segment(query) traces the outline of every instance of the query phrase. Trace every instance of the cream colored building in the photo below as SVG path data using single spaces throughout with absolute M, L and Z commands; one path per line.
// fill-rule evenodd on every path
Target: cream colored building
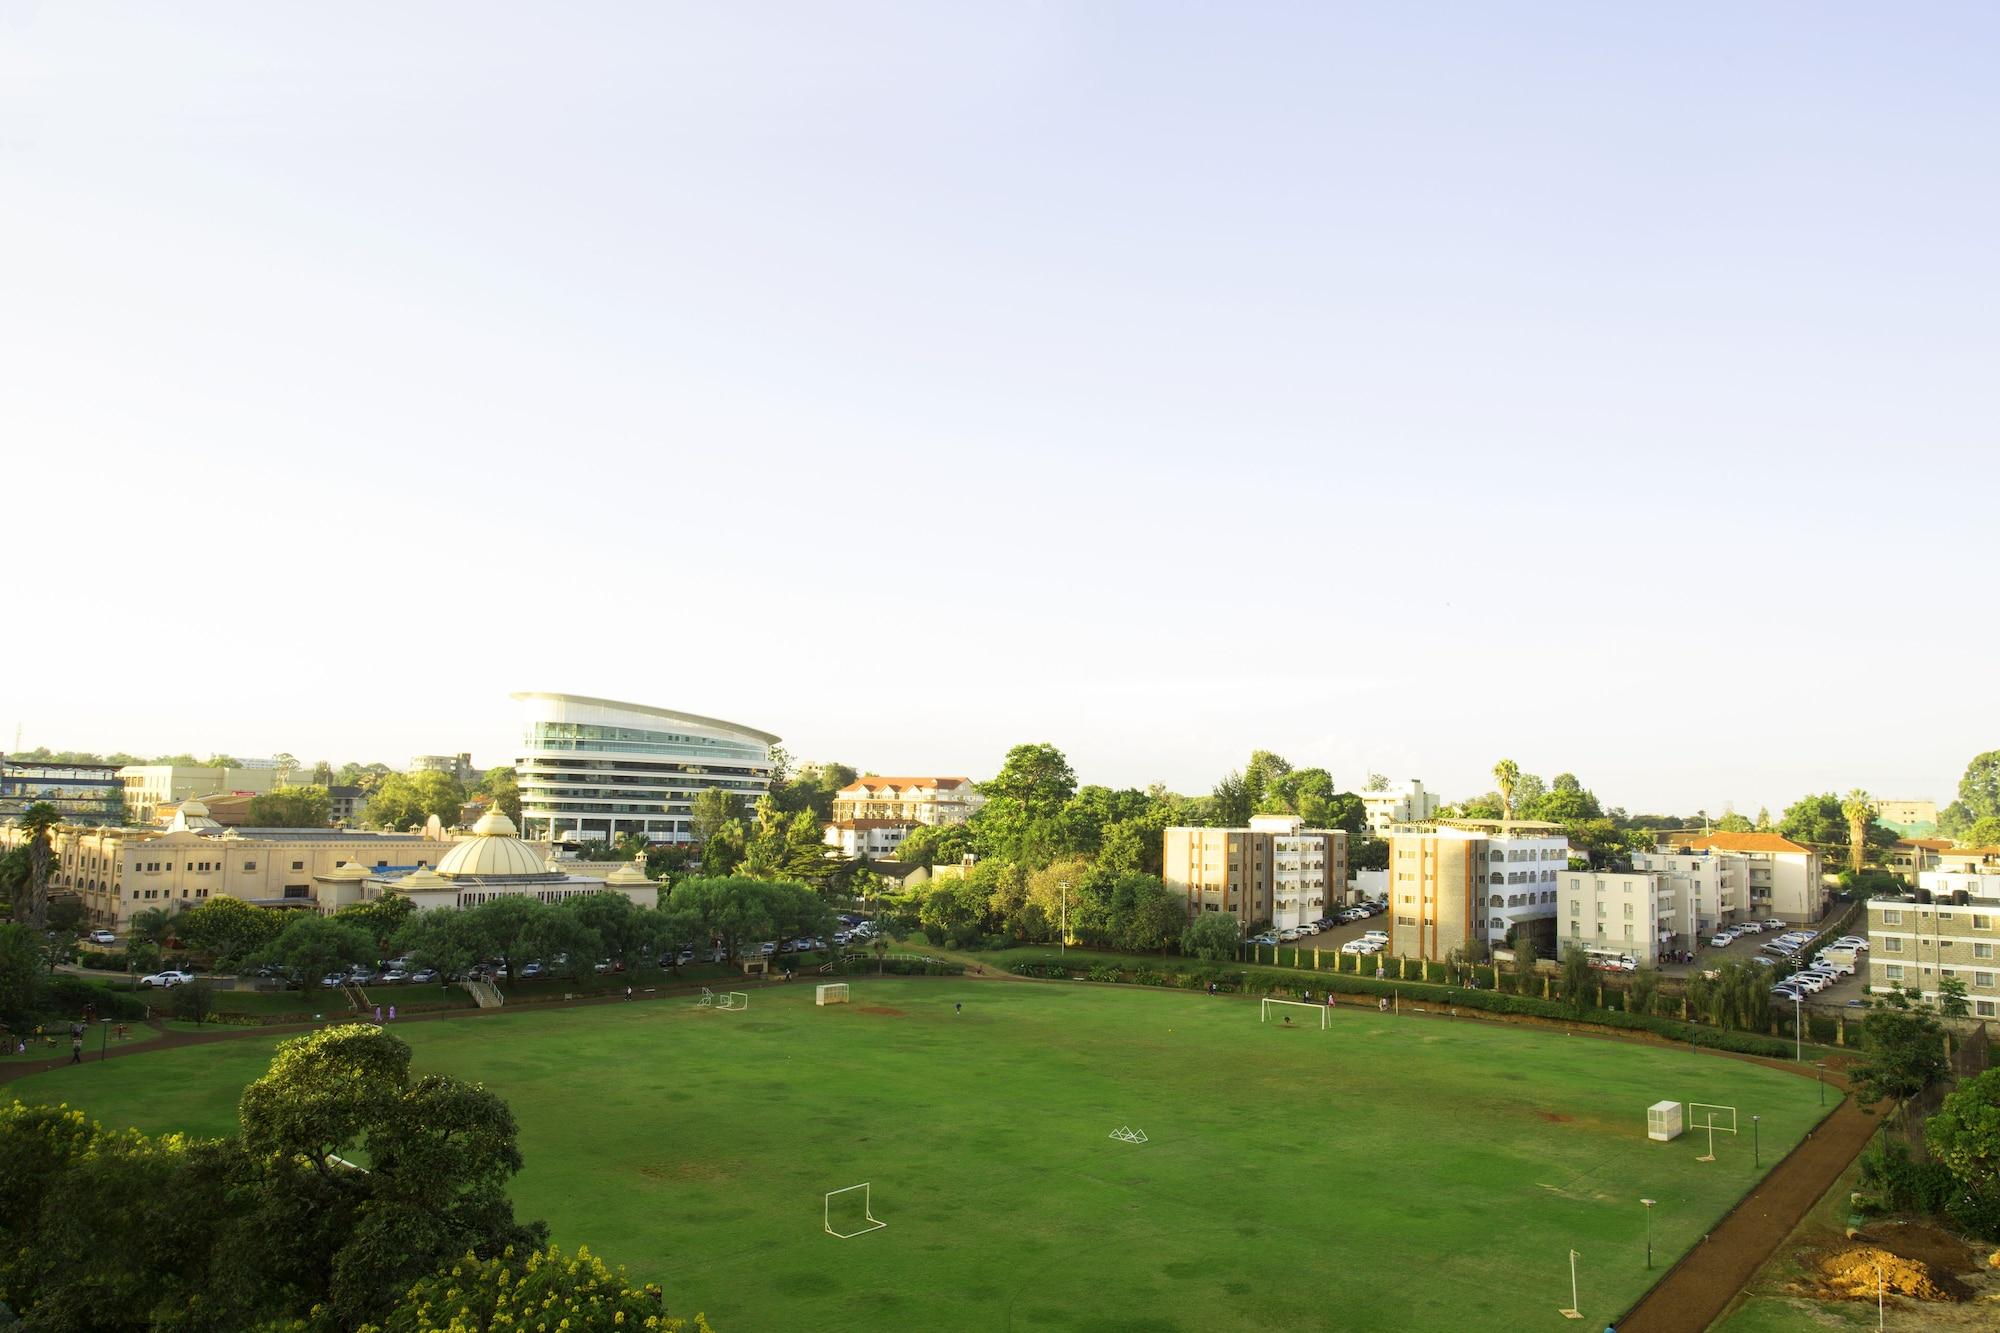
M 865 856 L 871 859 L 891 859 L 915 824 L 891 819 L 841 819 L 824 826 L 824 841 L 844 859 L 852 860 Z
M 152 821 L 156 807 L 223 792 L 267 793 L 279 784 L 280 769 L 268 766 L 224 768 L 219 767 L 164 765 L 130 765 L 117 770 L 124 787 L 125 818 L 138 825 Z
M 493 809 L 481 817 L 470 832 L 447 851 L 434 867 L 393 875 L 348 871 L 362 901 L 393 894 L 409 899 L 418 910 L 473 907 L 501 897 L 530 896 L 549 904 L 598 892 L 619 892 L 643 910 L 656 907 L 660 888 L 634 863 L 597 863 L 615 866 L 608 875 L 578 873 L 573 863 L 544 860 L 544 847 L 521 840 L 512 819 Z
M 1907 837 L 1929 837 L 1938 831 L 1938 810 L 1934 800 L 1883 799 L 1876 802 L 1877 808 L 1876 822 Z
M 1964 982 L 1973 1016 L 1991 1023 L 2000 1022 L 2000 847 L 1957 849 L 1939 854 L 1939 868 L 1922 873 L 1919 892 L 1896 898 L 1871 898 L 1867 905 L 1871 948 L 1867 956 L 1871 988 L 1879 990 L 1894 986 L 1935 1001 L 1946 979 Z
M 1387 837 L 1394 825 L 1432 820 L 1440 805 L 1440 799 L 1436 794 L 1426 790 L 1420 780 L 1412 778 L 1401 790 L 1360 793 L 1370 832 L 1377 837 Z
M 199 801 L 182 800 L 174 823 L 167 830 L 62 826 L 55 832 L 51 892 L 78 895 L 92 925 L 121 930 L 140 909 L 182 910 L 215 896 L 228 896 L 262 906 L 306 908 L 328 912 L 344 904 L 331 873 L 350 865 L 369 872 L 436 865 L 453 844 L 446 840 L 406 834 L 274 829 L 223 829 L 208 818 Z M 19 831 L 10 827 L 3 832 L 9 847 L 20 841 Z
M 1328 915 L 1347 885 L 1346 834 L 1340 830 L 1306 829 L 1296 816 L 1254 816 L 1248 828 L 1171 827 L 1163 831 L 1163 881 L 1169 890 L 1183 894 L 1190 919 L 1200 912 L 1230 912 L 1245 929 L 1267 922 L 1277 928 L 1305 926 Z
M 1904 838 L 1883 855 L 1883 866 L 1890 871 L 1903 876 L 1910 886 L 1918 886 L 1922 872 L 1938 868 L 1940 855 L 1954 849 L 1953 841 L 1946 839 Z
M 1481 960 L 1512 931 L 1529 936 L 1543 952 L 1553 948 L 1559 873 L 1567 869 L 1570 849 L 1559 825 L 1529 821 L 1450 820 L 1397 826 L 1389 832 L 1389 952 L 1398 955 L 1441 961 L 1455 950 Z
M 965 822 L 984 800 L 966 776 L 886 777 L 866 774 L 836 793 L 832 807 L 832 818 L 836 823 L 846 820 L 873 820 L 897 822 L 912 825 L 945 825 Z
M 1753 832 L 1745 833 L 1715 833 L 1688 841 L 1689 851 L 1727 852 L 1742 859 L 1745 893 L 1742 909 L 1750 920 L 1777 917 L 1796 922 L 1813 922 L 1823 917 L 1830 894 L 1823 881 L 1821 857 L 1813 850 L 1774 833 Z
M 1663 950 L 1696 950 L 1720 926 L 1746 919 L 1749 860 L 1730 853 L 1663 847 L 1651 853 L 1634 853 L 1630 872 L 1564 870 L 1559 872 L 1556 922 L 1558 958 L 1579 947 L 1595 953 L 1628 954 L 1639 964 L 1654 964 Z

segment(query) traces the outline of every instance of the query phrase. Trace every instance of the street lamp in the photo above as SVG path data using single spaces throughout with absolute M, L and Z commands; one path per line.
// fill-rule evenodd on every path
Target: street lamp
M 1823 1109 L 1824 1103 L 1824 1078 L 1825 1062 L 1816 1060 L 1815 1065 L 1817 1073 L 1816 1075 L 1819 1087 L 1819 1104 Z
M 1061 922 L 1059 938 L 1059 956 L 1066 958 L 1067 914 L 1067 896 L 1068 884 L 1066 880 L 1060 882 L 1061 892 Z
M 1795 994 L 1795 1062 L 1802 1061 L 1802 994 Z
M 112 1020 L 108 1017 L 100 1019 L 100 1062 L 107 1058 L 108 1032 Z
M 1753 1125 L 1753 1168 L 1760 1167 L 1760 1139 L 1759 1128 L 1760 1116 L 1754 1113 L 1752 1117 Z
M 1643 1198 L 1639 1201 L 1646 1207 L 1646 1266 L 1649 1271 L 1653 1266 L 1653 1256 L 1650 1223 L 1652 1210 L 1656 1204 L 1656 1200 L 1649 1198 Z

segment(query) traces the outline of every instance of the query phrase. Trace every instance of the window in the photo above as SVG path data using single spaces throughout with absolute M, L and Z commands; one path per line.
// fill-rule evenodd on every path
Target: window
M 2000 1008 L 1996 1007 L 1996 1001 L 1980 999 L 1975 1001 L 1975 1011 L 1978 1016 L 1985 1018 L 1990 1018 L 2000 1014 Z
M 1995 983 L 1995 974 L 1991 972 L 1975 972 L 1974 984 L 1981 988 L 1992 988 Z
M 295 871 L 304 870 L 304 863 L 301 861 L 293 861 L 290 868 Z
M 1986 959 L 1994 957 L 1992 943 L 1976 942 L 1973 945 L 1973 955 L 1975 959 Z
M 1887 937 L 1882 941 L 1885 952 L 1902 952 L 1903 941 L 1899 938 L 1893 937 Z
M 1887 964 L 1885 970 L 1886 978 L 1889 982 L 1898 983 L 1902 981 L 1904 969 L 1900 964 Z
M 1974 929 L 1983 930 L 1991 928 L 1991 918 L 1988 916 L 1974 914 L 1972 918 L 1972 924 Z
M 244 871 L 249 872 L 254 872 L 257 868 L 257 863 L 253 860 L 246 860 L 243 864 Z
M 1883 921 L 1885 925 L 1898 925 L 1902 923 L 1902 913 L 1898 910 L 1883 910 Z

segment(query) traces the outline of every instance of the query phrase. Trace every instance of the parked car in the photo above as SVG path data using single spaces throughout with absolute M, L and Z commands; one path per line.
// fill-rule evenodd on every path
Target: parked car
M 115 945 L 117 941 L 116 935 L 108 929 L 98 929 L 90 932 L 88 939 L 95 944 L 105 946 Z
M 1726 947 L 1734 943 L 1737 937 L 1733 933 L 1724 932 L 1714 935 L 1710 942 L 1711 947 L 1719 948 Z
M 1765 920 L 1762 924 L 1768 929 L 1784 930 L 1790 924 L 1782 919 L 1773 918 Z
M 1734 930 L 1739 934 L 1761 934 L 1764 928 L 1760 922 L 1752 921 L 1745 921 L 1734 926 Z
M 349 971 L 348 980 L 352 983 L 358 985 L 373 984 L 377 978 L 376 973 L 368 967 L 357 966 Z
M 1280 942 L 1276 934 L 1264 933 L 1250 938 L 1248 942 L 1258 945 L 1275 945 Z
M 402 969 L 392 968 L 381 975 L 379 979 L 381 984 L 402 984 L 408 982 L 411 975 Z
M 176 985 L 190 983 L 195 979 L 193 974 L 182 970 L 168 969 L 160 972 L 141 977 L 139 981 L 140 986 L 146 988 L 167 988 Z
M 410 975 L 411 982 L 415 984 L 428 984 L 439 980 L 439 973 L 435 968 L 425 967 L 419 969 Z
M 320 985 L 329 989 L 336 989 L 347 984 L 347 977 L 345 973 L 336 972 L 323 975 Z
M 593 964 L 593 971 L 598 974 L 605 974 L 610 973 L 613 969 L 613 965 L 610 959 L 601 959 Z
M 546 970 L 545 966 L 539 961 L 531 961 L 522 966 L 519 974 L 521 978 L 526 979 L 539 977 L 545 974 Z
M 1364 932 L 1359 938 L 1365 941 L 1378 941 L 1386 945 L 1389 939 L 1388 933 L 1375 928 Z

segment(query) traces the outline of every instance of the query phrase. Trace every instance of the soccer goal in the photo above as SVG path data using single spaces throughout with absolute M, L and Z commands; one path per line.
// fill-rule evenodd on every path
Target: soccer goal
M 719 1011 L 736 1011 L 747 1010 L 749 999 L 747 993 L 731 991 L 716 997 L 713 1007 Z
M 1322 1030 L 1330 1028 L 1330 1018 L 1328 1009 L 1322 1005 L 1266 997 L 1261 1001 L 1260 1022 L 1269 1022 L 1289 1019 L 1289 1015 L 1274 1013 L 1274 1006 L 1288 1006 L 1316 1012 L 1318 1016 L 1318 1025 Z
M 1688 1107 L 1688 1126 L 1692 1129 L 1702 1129 L 1707 1131 L 1707 1152 L 1695 1160 L 1702 1162 L 1715 1161 L 1714 1134 L 1720 1132 L 1735 1135 L 1737 1131 L 1737 1107 L 1689 1102 Z
M 1108 1135 L 1111 1139 L 1133 1144 L 1142 1145 L 1150 1141 L 1144 1131 L 1128 1126 L 1120 1126 Z
M 710 988 L 702 987 L 699 998 L 696 1002 L 696 1007 L 713 1007 L 716 1003 L 716 997 Z
M 850 1238 L 885 1227 L 886 1223 L 873 1217 L 871 1185 L 868 1181 L 863 1183 L 827 1192 L 824 1197 L 824 1228 L 827 1234 L 843 1239 Z M 837 1211 L 841 1216 L 841 1226 L 852 1228 L 848 1230 L 837 1230 L 834 1220 Z M 854 1211 L 858 1202 L 859 1216 Z
M 816 1005 L 822 1006 L 849 1003 L 849 983 L 829 983 L 816 985 Z

